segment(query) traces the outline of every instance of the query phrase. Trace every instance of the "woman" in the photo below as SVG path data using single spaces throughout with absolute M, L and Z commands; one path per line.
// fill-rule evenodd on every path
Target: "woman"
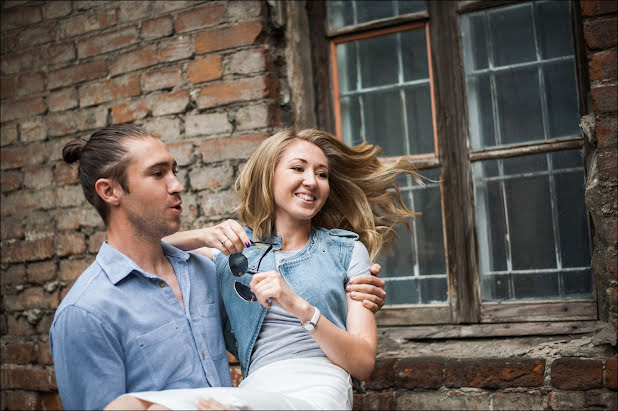
M 315 130 L 292 131 L 286 129 L 265 140 L 250 158 L 235 185 L 241 196 L 239 215 L 248 228 L 241 232 L 232 225 L 218 241 L 230 251 L 240 251 L 234 244 L 244 243 L 247 236 L 251 241 L 243 252 L 249 263 L 244 267 L 238 268 L 239 255 L 229 258 L 222 252 L 214 252 L 219 286 L 236 344 L 229 347 L 240 361 L 244 379 L 238 388 L 211 388 L 140 393 L 123 396 L 110 404 L 110 408 L 158 407 L 183 408 L 208 405 L 202 398 L 208 398 L 240 408 L 276 409 L 352 409 L 351 375 L 362 380 L 368 378 L 374 367 L 377 343 L 375 319 L 373 313 L 345 294 L 345 285 L 352 276 L 369 273 L 369 262 L 392 237 L 396 223 L 406 223 L 414 213 L 403 204 L 396 183 L 397 176 L 404 172 L 417 178 L 411 165 L 403 160 L 386 166 L 377 159 L 378 149 L 368 144 L 350 148 L 329 134 Z M 212 244 L 212 238 L 199 243 L 199 229 L 167 238 L 176 246 L 187 248 Z

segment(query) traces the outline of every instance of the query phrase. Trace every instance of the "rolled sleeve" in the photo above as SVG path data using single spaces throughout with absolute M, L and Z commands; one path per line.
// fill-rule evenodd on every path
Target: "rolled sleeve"
M 101 409 L 118 396 L 126 392 L 126 376 L 123 353 L 121 343 L 111 330 L 96 316 L 84 309 L 76 306 L 68 306 L 57 316 L 50 330 L 50 347 L 54 361 L 57 382 L 60 395 L 65 409 Z

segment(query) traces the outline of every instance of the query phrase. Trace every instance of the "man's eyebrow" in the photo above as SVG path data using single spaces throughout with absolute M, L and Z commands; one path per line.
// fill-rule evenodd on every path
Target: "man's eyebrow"
M 170 163 L 167 161 L 161 161 L 147 167 L 147 170 L 163 167 L 169 167 Z M 174 160 L 172 164 L 172 167 L 175 168 L 177 167 L 177 162 Z

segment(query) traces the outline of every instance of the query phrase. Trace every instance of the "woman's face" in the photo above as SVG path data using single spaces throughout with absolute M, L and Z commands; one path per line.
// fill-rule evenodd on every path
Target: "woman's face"
M 309 220 L 317 214 L 327 200 L 329 194 L 328 167 L 326 157 L 319 147 L 309 142 L 302 140 L 296 140 L 284 151 L 280 160 L 276 166 L 273 179 L 273 191 L 276 208 L 275 213 L 276 220 L 282 223 L 284 219 L 292 221 Z

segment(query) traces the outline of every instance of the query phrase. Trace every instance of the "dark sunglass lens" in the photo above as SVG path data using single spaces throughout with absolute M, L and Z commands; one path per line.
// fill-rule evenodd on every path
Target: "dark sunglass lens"
M 235 282 L 234 287 L 238 295 L 244 300 L 248 302 L 252 302 L 257 300 L 255 296 L 249 287 L 239 282 Z
M 229 256 L 228 262 L 230 271 L 234 276 L 239 277 L 246 273 L 248 268 L 248 260 L 243 254 L 239 253 L 234 253 Z

